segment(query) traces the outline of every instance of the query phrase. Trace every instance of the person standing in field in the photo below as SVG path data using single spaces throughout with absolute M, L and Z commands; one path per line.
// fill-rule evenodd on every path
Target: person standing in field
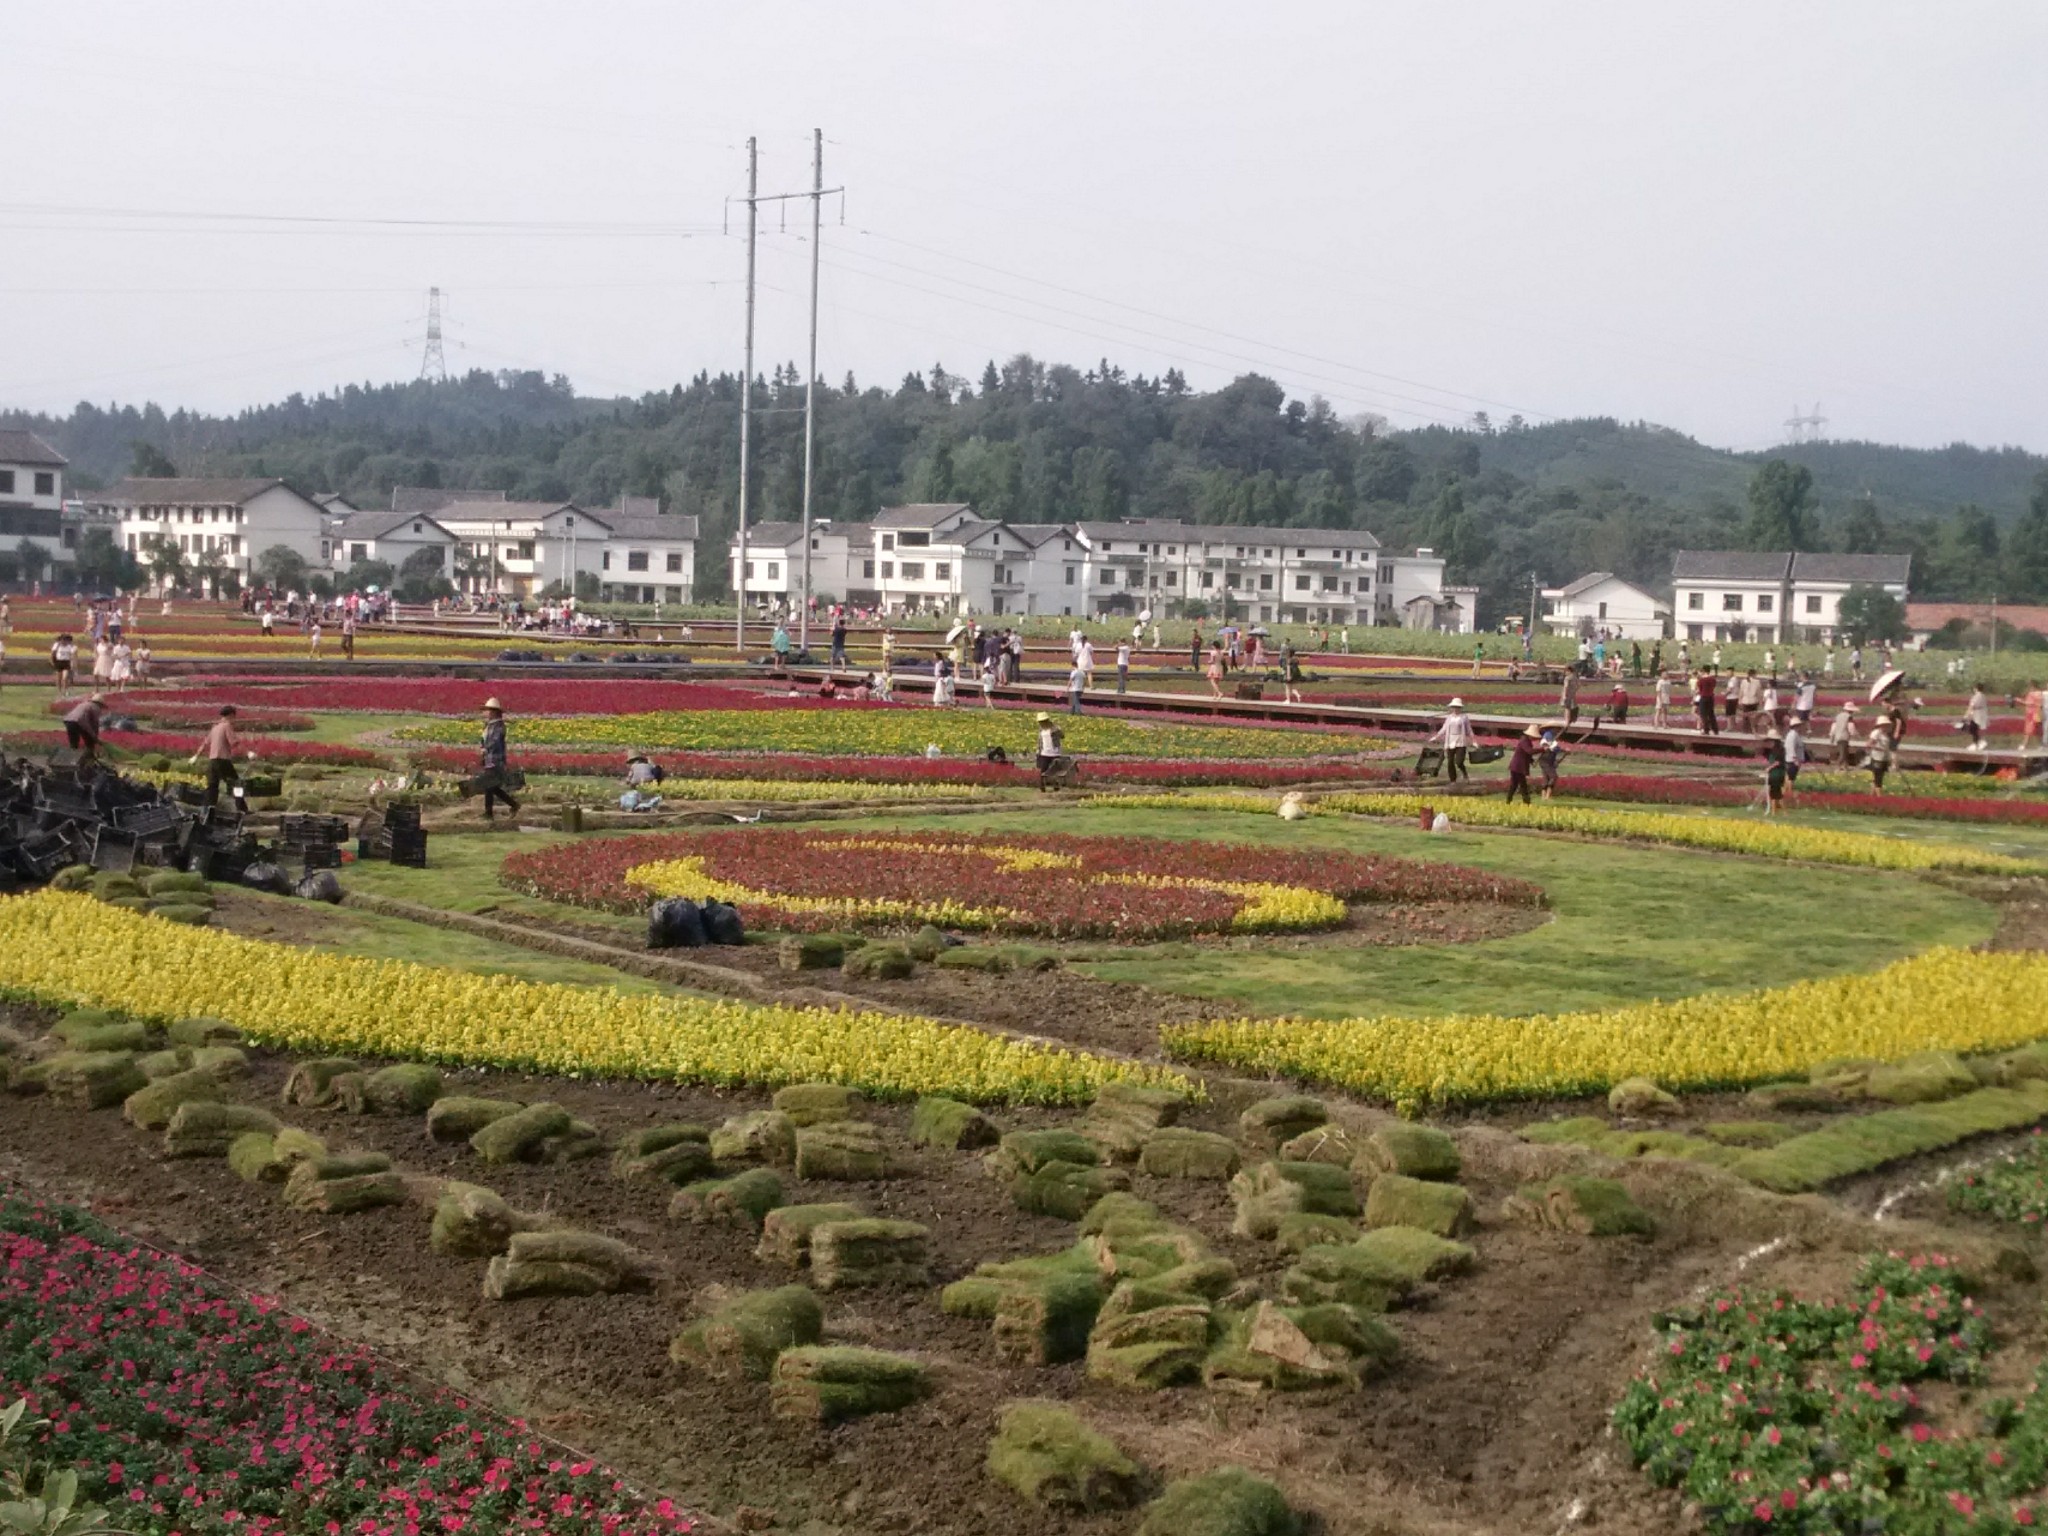
M 2043 733 L 2043 690 L 2039 680 L 2030 681 L 2023 703 L 2023 727 L 2020 749 L 2023 753 L 2033 750 Z
M 1132 644 L 1128 639 L 1119 643 L 1116 654 L 1116 671 L 1117 675 L 1116 690 L 1117 694 L 1122 695 L 1126 693 L 1132 652 Z
M 835 615 L 831 635 L 830 665 L 834 668 L 844 668 L 847 664 L 846 644 L 848 631 L 846 619 L 843 610 Z
M 1095 669 L 1095 648 L 1092 638 L 1084 637 L 1076 653 L 1076 663 L 1085 680 L 1085 685 L 1092 688 L 1093 684 L 1093 673 Z
M 1785 770 L 1787 795 L 1796 795 L 1797 779 L 1809 756 L 1803 726 L 1796 720 L 1785 729 L 1780 741 Z
M 502 802 L 510 815 L 516 816 L 520 808 L 519 802 L 507 792 L 510 772 L 507 730 L 503 709 L 497 697 L 491 697 L 483 705 L 484 720 L 480 745 L 480 785 L 483 796 L 483 809 L 487 823 L 493 822 L 493 802 Z
M 73 685 L 73 668 L 77 647 L 69 632 L 58 634 L 52 644 L 50 654 L 56 694 L 60 697 L 68 693 Z
M 1659 671 L 1655 676 L 1652 724 L 1656 727 L 1667 728 L 1670 723 L 1669 715 L 1672 696 L 1672 685 L 1670 677 Z
M 1696 674 L 1693 681 L 1695 706 L 1699 729 L 1702 734 L 1718 734 L 1715 705 L 1716 678 L 1712 667 L 1706 667 Z
M 318 659 L 321 653 L 322 633 L 322 624 L 318 616 L 313 616 L 310 621 L 307 631 L 309 639 L 309 656 L 313 659 Z
M 1192 631 L 1190 646 L 1190 670 L 1201 668 L 1203 651 L 1201 635 L 1198 624 Z
M 1509 760 L 1509 780 L 1506 798 L 1512 804 L 1518 789 L 1525 805 L 1530 803 L 1529 775 L 1540 750 L 1542 733 L 1538 726 L 1530 724 L 1516 743 Z
M 1481 679 L 1485 654 L 1485 644 L 1483 638 L 1475 643 L 1471 675 L 1474 680 Z
M 1608 710 L 1613 722 L 1618 725 L 1626 722 L 1629 706 L 1629 696 L 1624 682 L 1618 675 L 1614 681 L 1608 698 Z
M 1441 743 L 1444 749 L 1447 782 L 1454 783 L 1462 778 L 1470 780 L 1466 757 L 1473 742 L 1473 731 L 1462 698 L 1453 697 L 1449 702 L 1447 715 L 1438 730 L 1430 739 L 1430 744 Z
M 345 611 L 341 626 L 341 634 L 342 652 L 345 660 L 351 661 L 355 660 L 355 646 L 357 630 L 357 619 L 355 611 Z
M 1831 723 L 1828 740 L 1834 752 L 1833 761 L 1844 767 L 1853 766 L 1855 717 L 1858 707 L 1852 702 L 1844 704 Z
M 1581 679 L 1579 670 L 1575 667 L 1566 671 L 1560 695 L 1560 705 L 1565 713 L 1565 725 L 1567 729 L 1575 723 L 1579 711 L 1577 703 Z
M 231 788 L 238 780 L 235 759 L 243 745 L 234 727 L 236 707 L 230 703 L 220 707 L 218 720 L 209 730 L 199 750 L 194 753 L 190 761 L 196 764 L 204 755 L 207 765 L 205 805 L 216 805 L 221 787 L 225 784 Z
M 1542 775 L 1542 799 L 1550 801 L 1558 785 L 1561 761 L 1566 751 L 1559 732 L 1553 728 L 1542 731 L 1537 754 L 1537 763 Z
M 1211 644 L 1206 670 L 1206 676 L 1211 688 L 1212 697 L 1219 699 L 1223 698 L 1221 685 L 1224 674 L 1224 667 L 1222 646 L 1220 640 Z
M 1770 816 L 1780 813 L 1787 779 L 1786 759 L 1778 740 L 1766 738 L 1763 750 L 1766 761 L 1765 780 L 1766 784 L 1765 815 Z
M 1280 669 L 1282 674 L 1285 702 L 1302 703 L 1303 699 L 1299 686 L 1301 674 L 1297 655 L 1291 640 L 1283 640 L 1280 651 Z
M 1088 674 L 1078 654 L 1074 660 L 1067 684 L 1069 696 L 1069 713 L 1076 716 L 1081 712 L 1081 703 L 1083 692 L 1087 684 Z
M 1874 792 L 1882 792 L 1886 776 L 1892 765 L 1895 745 L 1889 717 L 1881 717 L 1870 734 L 1867 745 L 1867 764 L 1872 776 Z
M 1969 736 L 1973 750 L 1986 750 L 1988 746 L 1987 735 L 1990 723 L 1989 700 L 1982 683 L 1978 683 L 1974 687 L 1965 708 L 1962 723 Z

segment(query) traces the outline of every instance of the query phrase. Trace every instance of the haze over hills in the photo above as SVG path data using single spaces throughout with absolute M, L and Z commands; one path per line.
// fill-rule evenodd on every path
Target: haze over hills
M 1826 440 L 1743 454 L 1716 449 L 1668 428 L 1607 418 L 1393 431 L 1373 419 L 1342 419 L 1321 399 L 1289 400 L 1274 382 L 1250 373 L 1213 392 L 1193 392 L 1175 372 L 1147 379 L 1104 362 L 1085 370 L 1019 356 L 972 379 L 937 367 L 888 387 L 820 386 L 816 515 L 856 521 L 897 500 L 972 500 L 985 515 L 1033 522 L 1154 516 L 1205 522 L 1366 528 L 1390 545 L 1429 544 L 1448 554 L 1455 577 L 1481 585 L 1489 618 L 1518 603 L 1531 573 L 1555 583 L 1597 567 L 1654 585 L 1668 581 L 1671 550 L 1743 543 L 1748 483 L 1760 464 L 1780 457 L 1812 473 L 1811 545 L 1900 550 L 1915 554 L 1916 592 L 1971 598 L 1997 577 L 2000 537 L 2023 517 L 2048 459 L 2013 448 L 1918 449 Z M 609 502 L 620 493 L 663 497 L 665 509 L 699 515 L 707 541 L 730 537 L 737 495 L 739 389 L 734 375 L 707 376 L 633 400 L 579 396 L 563 375 L 476 372 L 445 382 L 363 386 L 221 416 L 81 404 L 65 417 L 0 412 L 0 423 L 36 429 L 73 460 L 74 483 L 86 488 L 165 460 L 184 473 L 282 475 L 307 492 L 338 491 L 362 506 L 384 506 L 395 483 L 501 490 L 520 498 Z M 778 367 L 756 386 L 755 519 L 795 516 L 801 506 L 803 388 L 795 367 Z

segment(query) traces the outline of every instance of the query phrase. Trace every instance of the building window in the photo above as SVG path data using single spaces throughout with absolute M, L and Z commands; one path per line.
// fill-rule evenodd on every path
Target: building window
M 754 579 L 755 573 L 755 567 L 754 562 L 748 561 L 745 567 L 744 580 L 750 584 Z
M 935 562 L 934 567 L 934 575 L 935 579 L 943 581 L 951 579 L 951 562 Z
M 1774 599 L 1772 595 L 1764 594 L 1757 597 L 1757 610 L 1762 613 L 1772 612 L 1774 607 Z
M 630 572 L 646 572 L 649 568 L 649 554 L 645 551 L 628 551 L 626 569 Z M 771 566 L 771 576 L 774 570 Z
M 532 561 L 535 556 L 535 543 L 531 540 L 518 541 L 516 557 L 523 561 Z
M 1113 569 L 1105 568 L 1099 572 L 1099 580 L 1102 585 L 1114 585 L 1115 573 Z
M 1820 595 L 1807 595 L 1805 599 L 1805 612 L 1810 615 L 1819 614 L 1822 610 L 1822 601 Z
M 1326 575 L 1322 579 L 1322 591 L 1327 593 L 1339 590 L 1336 576 Z
M 780 562 L 776 561 L 767 562 L 766 570 L 767 580 L 779 580 L 781 575 Z
M 930 533 L 923 531 L 914 532 L 906 531 L 898 535 L 899 548 L 922 548 L 929 547 L 930 541 Z
M 901 574 L 903 579 L 907 581 L 924 579 L 925 573 L 924 561 L 917 562 L 903 562 L 901 566 Z
M 1389 564 L 1382 564 L 1379 569 L 1379 578 L 1382 583 L 1392 582 L 1393 578 L 1393 566 Z
M 1608 604 L 1603 601 L 1598 604 L 1598 611 L 1597 616 L 1604 621 L 1608 616 Z
M 885 561 L 881 563 L 881 575 L 884 580 L 892 578 L 894 573 L 893 562 Z
M 1064 568 L 1065 578 L 1065 584 L 1069 586 L 1077 585 L 1077 567 L 1070 565 Z
M 1172 556 L 1178 553 L 1176 546 L 1167 546 L 1167 552 L 1168 556 Z
M 0 470 L 0 493 L 11 494 L 15 492 L 15 472 L 11 470 Z
M 1273 576 L 1269 573 L 1262 573 L 1259 579 L 1259 589 L 1263 591 L 1269 591 L 1273 589 Z
M 419 534 L 423 532 L 423 523 L 416 521 L 412 526 L 412 530 L 415 534 Z
M 1702 610 L 1704 606 L 1704 593 L 1696 591 L 1687 593 L 1687 604 L 1688 610 L 1695 611 Z
M 871 579 L 875 576 L 875 562 L 871 559 L 863 561 L 863 574 L 864 578 Z
M 1130 568 L 1126 574 L 1126 587 L 1136 588 L 1141 585 L 1142 572 L 1136 568 Z
M 1214 581 L 1212 572 L 1205 571 L 1201 573 L 1201 587 L 1205 590 L 1209 590 L 1213 589 Z
M 351 543 L 349 558 L 352 563 L 361 563 L 368 560 L 368 549 L 366 543 Z
M 1306 550 L 1298 548 L 1296 551 L 1296 558 L 1299 559 L 1306 558 Z
M 1113 551 L 1113 544 L 1109 541 L 1105 541 L 1101 546 L 1101 552 L 1107 554 Z
M 670 573 L 680 573 L 683 568 L 681 551 L 671 551 L 666 554 L 666 571 Z
M 1740 612 L 1743 608 L 1743 599 L 1741 594 L 1731 593 L 1723 593 L 1722 598 L 1723 610 L 1729 612 Z
M 323 540 L 320 545 L 321 551 L 320 559 L 324 562 L 330 561 L 332 557 L 329 541 Z
M 1305 592 L 1311 590 L 1311 580 L 1309 576 L 1297 574 L 1296 579 L 1296 591 Z
M 34 494 L 40 496 L 49 496 L 55 493 L 55 478 L 52 472 L 37 472 L 34 478 Z
M 611 553 L 609 550 L 601 551 L 601 570 L 609 571 L 611 567 Z M 749 574 L 751 574 L 751 567 L 749 567 Z
M 1167 571 L 1164 575 L 1164 585 L 1168 588 L 1173 588 L 1177 586 L 1177 572 Z
M 881 537 L 881 547 L 885 550 L 891 550 L 895 549 L 894 535 L 885 532 Z

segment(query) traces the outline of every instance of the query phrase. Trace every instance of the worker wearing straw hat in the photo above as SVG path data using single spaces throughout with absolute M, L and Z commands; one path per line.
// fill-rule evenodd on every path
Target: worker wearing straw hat
M 1447 717 L 1430 740 L 1432 744 L 1441 743 L 1445 750 L 1446 782 L 1455 782 L 1461 777 L 1470 780 L 1467 755 L 1473 743 L 1473 731 L 1462 698 L 1454 697 L 1449 701 Z
M 1037 767 L 1042 777 L 1050 768 L 1063 751 L 1063 735 L 1053 716 L 1045 712 L 1039 712 L 1036 716 L 1038 731 L 1038 742 L 1036 758 Z
M 482 772 L 479 779 L 486 822 L 493 821 L 493 801 L 502 801 L 510 814 L 516 816 L 520 805 L 508 792 L 510 773 L 506 727 L 503 708 L 499 699 L 493 696 L 483 706 L 484 719 L 480 752 Z

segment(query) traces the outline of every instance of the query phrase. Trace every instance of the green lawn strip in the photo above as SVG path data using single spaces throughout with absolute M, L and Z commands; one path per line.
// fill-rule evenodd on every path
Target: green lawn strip
M 1751 1153 L 1728 1165 L 1741 1177 L 1775 1191 L 1793 1193 L 1815 1190 L 1833 1181 L 1873 1170 L 1907 1157 L 1939 1150 L 1977 1135 L 2019 1129 L 2048 1117 L 2048 1083 L 2030 1081 L 2011 1087 L 1982 1089 L 1945 1102 L 1892 1109 L 1839 1119 L 1815 1131 L 1791 1138 L 1770 1149 Z
M 612 988 L 621 992 L 679 994 L 683 990 L 603 965 L 562 958 L 455 930 L 345 907 L 325 909 L 317 938 L 293 933 L 289 940 L 303 948 L 381 959 L 403 960 L 483 975 L 503 975 L 527 981 Z M 296 899 L 249 894 L 251 899 L 292 909 L 294 915 L 304 914 L 307 904 Z M 348 880 L 365 865 L 343 872 Z M 245 925 L 238 925 L 238 931 L 254 932 Z
M 500 882 L 499 873 L 506 856 L 568 840 L 566 833 L 489 834 L 441 834 L 430 835 L 427 868 L 419 869 L 372 860 L 349 865 L 342 873 L 346 887 L 459 913 L 520 914 L 542 919 L 616 931 L 620 938 L 637 942 L 644 936 L 645 919 L 552 902 L 520 894 Z
M 1936 945 L 1972 946 L 1991 937 L 1999 914 L 1990 904 L 1947 887 L 1898 873 L 1842 870 L 1683 850 L 1471 832 L 1427 834 L 1403 824 L 1351 818 L 1313 818 L 1302 822 L 1224 813 L 1063 806 L 1030 813 L 992 809 L 969 818 L 975 831 L 1032 830 L 1207 839 L 1291 849 L 1324 847 L 1470 865 L 1536 881 L 1550 896 L 1549 922 L 1512 937 L 1455 945 L 1359 946 L 1322 939 L 1265 938 L 1134 947 L 1122 953 L 1084 945 L 1080 966 L 1091 976 L 1211 999 L 1233 1012 L 1325 1018 L 1463 1012 L 1522 1014 L 1592 1010 L 1714 991 L 1747 991 L 1823 976 L 1869 971 Z M 876 825 L 939 825 L 908 814 L 876 817 Z

